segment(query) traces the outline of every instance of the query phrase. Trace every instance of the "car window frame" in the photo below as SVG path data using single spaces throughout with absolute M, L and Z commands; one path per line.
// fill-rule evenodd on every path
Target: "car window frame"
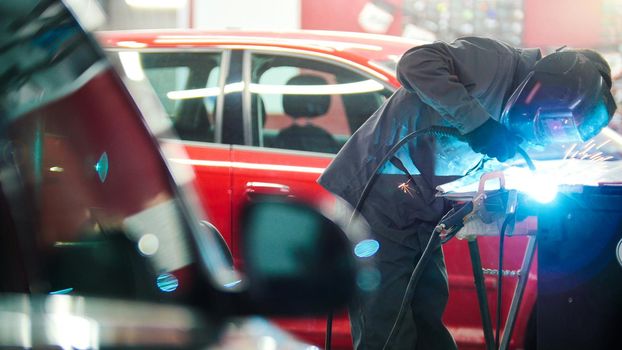
M 253 142 L 258 133 L 253 130 L 252 112 L 252 99 L 249 87 L 252 80 L 252 56 L 256 54 L 265 55 L 274 55 L 298 58 L 319 62 L 339 67 L 365 78 L 371 79 L 379 83 L 387 90 L 391 93 L 395 92 L 397 88 L 391 84 L 388 78 L 383 74 L 363 65 L 338 56 L 323 53 L 315 51 L 278 47 L 250 47 L 245 49 L 242 65 L 244 87 L 243 94 L 243 116 L 244 124 L 245 146 L 255 149 L 264 149 L 272 151 L 286 151 L 287 153 L 304 154 L 311 153 L 334 156 L 334 154 L 319 152 L 315 152 L 274 148 L 254 145 Z

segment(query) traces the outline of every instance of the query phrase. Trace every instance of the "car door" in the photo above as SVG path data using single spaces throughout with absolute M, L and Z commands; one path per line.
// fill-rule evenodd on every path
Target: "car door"
M 129 77 L 148 79 L 162 105 L 167 113 L 179 139 L 163 140 L 174 143 L 182 143 L 187 153 L 187 157 L 172 160 L 191 164 L 195 172 L 195 187 L 209 221 L 214 225 L 226 241 L 230 243 L 231 211 L 231 183 L 230 146 L 223 143 L 223 136 L 232 139 L 231 135 L 223 135 L 223 109 L 224 101 L 233 97 L 223 92 L 228 79 L 232 79 L 228 73 L 232 55 L 230 51 L 209 49 L 203 50 L 188 50 L 168 49 L 146 50 L 119 50 L 111 51 L 111 58 L 119 63 Z M 241 104 L 229 103 L 231 107 L 224 115 L 235 116 L 240 114 Z
M 265 195 L 282 195 L 298 197 L 319 206 L 332 200 L 332 196 L 315 182 L 318 177 L 352 133 L 377 109 L 391 92 L 387 87 L 373 78 L 334 61 L 294 52 L 290 54 L 266 51 L 247 51 L 244 56 L 245 74 L 244 104 L 245 146 L 232 146 L 233 182 L 233 222 L 237 222 L 240 208 L 253 197 Z M 234 226 L 232 230 L 234 240 L 238 229 Z M 234 256 L 237 248 L 233 246 Z
M 240 211 L 244 204 L 261 196 L 293 196 L 304 200 L 316 206 L 330 209 L 336 198 L 316 183 L 318 177 L 350 136 L 384 101 L 391 93 L 390 89 L 374 77 L 340 62 L 309 53 L 257 50 L 246 52 L 244 56 L 245 87 L 244 96 L 245 145 L 232 145 L 233 185 L 233 223 L 238 222 Z M 290 321 L 280 324 L 290 330 L 295 329 L 298 336 L 313 335 L 306 340 L 318 342 L 313 336 L 322 336 L 324 326 L 323 321 L 306 320 L 304 325 Z M 335 344 L 342 343 L 345 347 L 349 342 L 349 327 L 346 317 L 335 321 Z M 239 231 L 235 224 L 232 228 L 233 242 Z M 239 249 L 233 244 L 233 252 L 236 257 Z M 300 327 L 307 328 L 302 333 Z

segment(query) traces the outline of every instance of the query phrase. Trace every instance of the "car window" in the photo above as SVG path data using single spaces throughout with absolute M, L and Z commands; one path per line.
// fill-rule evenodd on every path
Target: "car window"
M 328 153 L 336 153 L 358 127 L 381 105 L 391 92 L 379 82 L 338 65 L 294 56 L 262 54 L 253 54 L 251 62 L 251 112 L 253 124 L 254 145 L 267 147 Z
M 215 120 L 217 99 L 219 92 L 221 53 L 201 52 L 152 52 L 120 51 L 117 56 L 126 73 L 133 66 L 141 67 L 144 74 L 153 87 L 166 112 L 171 119 L 174 127 L 181 139 L 191 141 L 214 142 L 216 126 Z

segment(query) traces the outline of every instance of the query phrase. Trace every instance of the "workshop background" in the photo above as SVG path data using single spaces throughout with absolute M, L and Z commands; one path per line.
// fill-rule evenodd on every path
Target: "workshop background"
M 374 263 L 384 258 L 392 245 L 369 234 L 350 206 L 320 186 L 317 179 L 355 132 L 400 85 L 393 72 L 401 55 L 413 45 L 468 36 L 490 36 L 520 47 L 539 47 L 545 55 L 562 47 L 596 49 L 611 63 L 617 106 L 622 106 L 622 0 L 0 0 L 0 110 L 0 269 L 4 272 L 0 292 L 20 293 L 20 299 L 0 295 L 0 347 L 77 349 L 167 347 L 210 343 L 216 349 L 321 349 L 352 350 L 351 326 L 344 306 L 354 292 L 374 293 L 384 277 Z M 458 209 L 453 225 L 421 224 L 417 232 L 444 226 L 446 278 L 451 294 L 442 320 L 461 350 L 504 349 L 622 349 L 622 108 L 602 133 L 590 135 L 607 123 L 610 110 L 593 103 L 597 94 L 583 93 L 584 78 L 549 86 L 547 81 L 530 81 L 510 111 L 513 116 L 535 116 L 524 123 L 507 123 L 511 131 L 551 145 L 516 150 L 523 156 L 503 164 L 476 154 L 460 158 L 456 132 L 434 129 L 439 145 L 458 146 L 439 153 L 434 172 L 467 175 L 437 188 Z M 409 171 L 416 163 L 376 139 L 400 174 L 371 169 L 357 204 L 359 210 L 378 173 L 391 173 L 380 192 L 395 193 L 395 216 L 415 217 L 421 208 L 409 206 L 430 194 Z M 337 176 L 347 186 L 358 181 L 345 171 Z M 270 33 L 217 32 L 224 29 L 265 30 Z M 468 230 L 449 240 L 467 218 Z M 421 133 L 401 134 L 400 145 Z M 288 342 L 305 341 L 296 348 Z

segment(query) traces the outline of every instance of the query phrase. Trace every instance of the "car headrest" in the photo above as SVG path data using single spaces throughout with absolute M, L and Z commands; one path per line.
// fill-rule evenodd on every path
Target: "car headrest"
M 285 94 L 283 96 L 283 109 L 286 114 L 294 118 L 306 117 L 309 118 L 320 116 L 325 114 L 329 108 L 330 100 L 330 95 L 307 95 Z M 287 81 L 286 85 L 327 85 L 327 81 L 323 78 L 316 75 L 303 74 L 296 76 Z

